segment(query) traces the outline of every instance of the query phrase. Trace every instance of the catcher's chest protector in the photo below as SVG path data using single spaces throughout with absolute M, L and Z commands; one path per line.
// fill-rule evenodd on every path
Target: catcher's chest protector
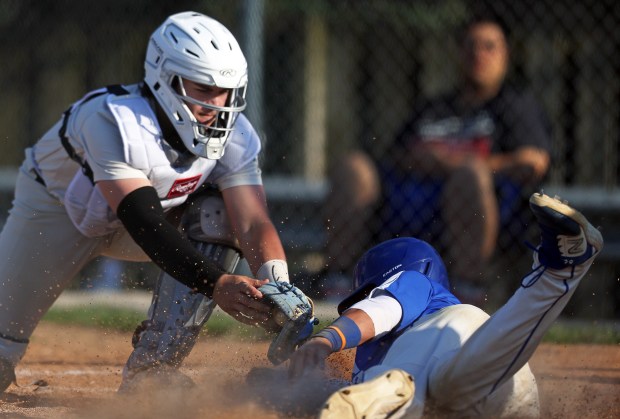
M 180 205 L 203 183 L 216 165 L 216 161 L 199 158 L 185 158 L 181 156 L 162 140 L 161 130 L 154 113 L 145 98 L 137 94 L 129 94 L 121 96 L 109 95 L 106 103 L 115 119 L 122 138 L 126 162 L 131 166 L 144 172 L 156 190 L 163 208 L 168 209 Z M 76 227 L 87 237 L 97 237 L 109 234 L 121 227 L 121 223 L 109 208 L 106 201 L 90 179 L 79 169 L 66 191 L 64 202 L 68 214 Z M 68 136 L 76 135 L 69 128 Z

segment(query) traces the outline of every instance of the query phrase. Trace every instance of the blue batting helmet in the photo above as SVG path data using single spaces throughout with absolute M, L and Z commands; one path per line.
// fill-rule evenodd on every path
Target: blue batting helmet
M 439 254 L 431 245 L 424 241 L 409 237 L 388 240 L 368 250 L 360 259 L 355 267 L 354 276 L 354 291 L 339 304 L 338 311 L 341 313 L 357 302 L 365 298 L 375 288 L 383 283 L 391 276 L 402 271 L 416 271 L 421 273 L 431 280 L 440 284 L 448 290 L 450 289 L 449 281 L 446 268 Z

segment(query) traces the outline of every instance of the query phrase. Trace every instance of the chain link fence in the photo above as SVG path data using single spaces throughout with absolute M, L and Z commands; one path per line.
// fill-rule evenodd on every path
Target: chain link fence
M 605 258 L 604 280 L 613 282 L 605 292 L 613 302 L 618 289 L 614 238 L 620 227 L 616 215 L 618 211 L 620 74 L 620 6 L 613 0 L 558 1 L 460 0 L 426 1 L 382 0 L 224 0 L 167 2 L 151 0 L 88 2 L 64 0 L 0 0 L 0 61 L 0 125 L 3 129 L 3 150 L 0 165 L 11 170 L 20 164 L 24 150 L 57 120 L 65 108 L 89 90 L 108 84 L 137 82 L 142 78 L 144 52 L 149 35 L 169 14 L 186 10 L 201 11 L 218 19 L 236 34 L 248 59 L 250 74 L 247 114 L 264 139 L 262 165 L 274 218 L 291 253 L 291 271 L 320 273 L 333 266 L 348 275 L 356 252 L 354 244 L 368 245 L 384 237 L 372 227 L 385 212 L 371 212 L 371 223 L 342 235 L 330 234 L 330 214 L 349 215 L 353 203 L 345 193 L 330 195 L 335 180 L 329 177 L 330 168 L 338 168 L 352 150 L 363 149 L 374 163 L 390 159 L 398 133 L 421 101 L 459 89 L 459 28 L 480 9 L 501 16 L 509 30 L 510 60 L 509 79 L 530 89 L 548 117 L 551 129 L 551 165 L 542 183 L 549 192 L 562 191 L 604 225 L 610 246 Z M 500 231 L 494 259 L 511 266 L 523 259 L 523 237 L 528 237 L 531 219 L 516 219 L 523 230 Z M 440 248 L 458 240 L 479 241 L 475 234 L 444 236 L 434 244 Z M 400 221 L 405 235 L 412 220 L 410 214 Z M 385 188 L 381 188 L 380 210 L 385 202 Z M 456 200 L 467 208 L 467 196 Z M 330 247 L 341 255 L 329 258 Z M 367 192 L 364 188 L 355 193 L 360 196 Z

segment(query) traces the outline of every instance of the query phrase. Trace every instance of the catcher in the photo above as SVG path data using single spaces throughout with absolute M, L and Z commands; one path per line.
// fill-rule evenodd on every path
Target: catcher
M 392 239 L 370 249 L 355 266 L 356 290 L 338 305 L 341 317 L 312 337 L 292 355 L 288 374 L 293 378 L 308 377 L 315 369 L 323 367 L 329 354 L 348 348 L 357 348 L 352 380 L 353 384 L 332 393 L 322 407 L 321 418 L 378 418 L 419 417 L 430 412 L 436 417 L 539 417 L 539 402 L 536 381 L 527 363 L 551 324 L 556 320 L 603 246 L 602 236 L 583 215 L 561 201 L 542 194 L 533 194 L 529 201 L 541 231 L 541 243 L 534 251 L 532 271 L 523 277 L 520 287 L 504 306 L 490 317 L 477 307 L 460 303 L 451 293 L 445 267 L 437 252 L 425 242 L 411 238 Z
M 216 301 L 176 280 L 168 272 L 162 271 L 156 284 L 148 318 L 135 331 L 132 341 L 134 349 L 123 370 L 123 380 L 119 389 L 122 394 L 140 389 L 142 381 L 156 379 L 164 384 L 177 386 L 192 387 L 194 382 L 178 370 L 196 342 L 202 328 L 216 308 Z M 256 318 L 239 311 L 239 320 L 245 323 L 259 325 L 274 335 L 267 354 L 269 360 L 276 366 L 289 358 L 296 348 L 311 335 L 315 322 L 313 302 L 298 288 L 290 284 L 285 262 L 276 260 L 263 265 L 258 276 L 268 278 L 268 282 L 260 281 L 257 290 L 261 295 L 253 297 L 263 304 L 265 315 Z M 197 250 L 228 272 L 234 272 L 242 257 L 241 248 L 231 229 L 223 199 L 216 188 L 206 187 L 183 208 L 180 229 Z
M 0 393 L 15 380 L 14 369 L 25 353 L 29 339 L 41 318 L 79 271 L 98 255 L 133 261 L 154 261 L 163 271 L 156 286 L 148 320 L 139 327 L 133 338 L 134 349 L 124 369 L 121 390 L 128 390 L 140 382 L 139 377 L 159 375 L 191 384 L 177 369 L 192 348 L 199 331 L 216 304 L 239 321 L 250 324 L 264 324 L 272 330 L 297 333 L 298 319 L 309 321 L 311 305 L 304 300 L 290 318 L 293 325 L 268 323 L 274 307 L 262 299 L 261 285 L 270 284 L 267 290 L 282 289 L 281 295 L 304 299 L 302 292 L 289 285 L 286 257 L 277 231 L 269 218 L 258 160 L 262 143 L 248 119 L 241 113 L 246 107 L 247 63 L 234 36 L 220 23 L 199 13 L 188 12 L 171 15 L 151 36 L 146 52 L 144 81 L 136 84 L 97 89 L 70 106 L 55 125 L 28 149 L 18 175 L 13 206 L 0 238 Z M 257 279 L 233 273 L 242 254 Z M 215 194 L 201 185 L 216 185 Z M 277 353 L 281 340 L 271 352 Z

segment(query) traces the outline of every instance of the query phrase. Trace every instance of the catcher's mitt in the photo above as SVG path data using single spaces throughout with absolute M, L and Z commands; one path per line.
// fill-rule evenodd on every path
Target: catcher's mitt
M 258 289 L 263 295 L 263 301 L 272 306 L 271 316 L 269 321 L 262 325 L 268 331 L 276 334 L 268 350 L 268 358 L 274 365 L 278 365 L 288 359 L 298 346 L 311 336 L 314 325 L 319 322 L 314 317 L 314 311 L 313 302 L 298 288 L 287 282 L 275 281 L 262 286 Z

